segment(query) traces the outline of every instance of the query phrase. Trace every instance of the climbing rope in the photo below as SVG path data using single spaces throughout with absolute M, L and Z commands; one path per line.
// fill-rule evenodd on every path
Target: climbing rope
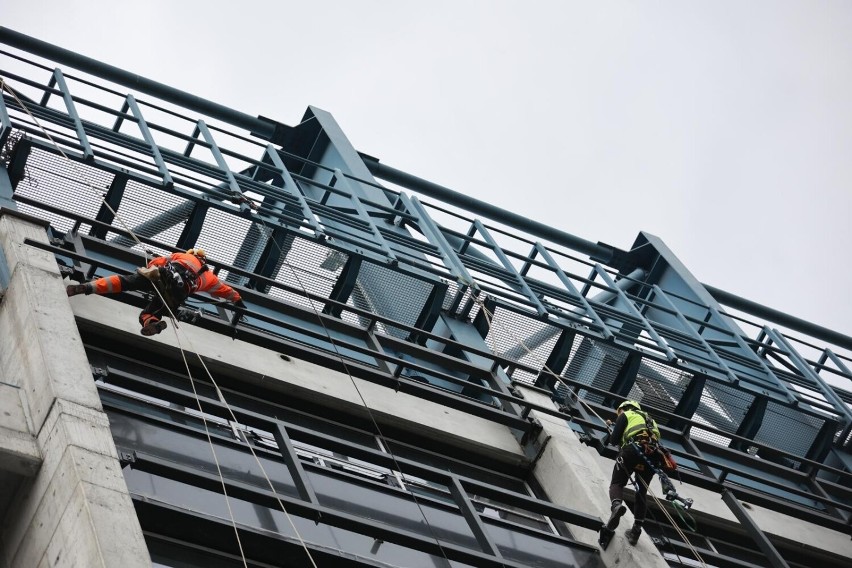
M 506 327 L 500 327 L 515 341 L 537 362 L 541 364 L 541 368 L 561 384 L 567 388 L 572 398 L 580 402 L 585 408 L 602 422 L 610 433 L 611 431 L 607 422 L 575 391 L 573 387 L 563 380 L 561 376 L 549 368 L 546 362 L 541 362 L 540 358 L 529 348 L 523 340 L 514 335 L 512 331 Z M 702 565 L 706 568 L 706 565 L 698 552 L 671 516 L 651 489 L 645 484 L 647 490 L 658 506 L 664 513 L 673 527 Z M 472 297 L 484 314 L 489 328 L 495 325 L 494 315 L 480 297 L 474 294 Z M 496 348 L 489 347 L 497 356 Z M 627 472 L 629 477 L 632 472 Z M 644 479 L 639 478 L 644 484 Z
M 340 363 L 344 369 L 362 404 L 383 446 L 387 450 L 396 470 L 400 472 L 403 481 L 405 481 L 405 476 L 399 464 L 391 446 L 379 425 L 372 410 L 366 401 L 346 361 L 333 338 L 324 321 L 321 314 L 314 304 L 306 287 L 299 276 L 296 270 L 286 259 L 286 255 L 276 240 L 269 238 L 278 250 L 283 263 L 292 273 L 301 290 L 322 328 Z M 413 490 L 406 487 L 419 511 L 432 538 L 435 542 L 445 560 L 449 565 L 450 561 L 423 509 L 421 504 Z M 271 234 L 271 230 L 260 216 L 256 216 L 257 221 L 261 223 L 267 233 L 267 239 Z M 255 212 L 259 211 L 259 206 L 255 205 L 250 208 Z M 250 198 L 243 196 L 245 200 L 251 202 Z
M 154 290 L 167 310 L 174 327 L 174 332 L 182 358 L 186 367 L 188 376 L 205 431 L 217 471 L 231 522 L 244 568 L 249 568 L 231 505 L 220 463 L 216 453 L 209 427 L 186 356 L 186 351 L 181 343 L 179 327 L 176 317 L 157 286 L 152 284 Z M 80 172 L 76 164 L 62 149 L 56 141 L 1 76 L 0 79 L 0 91 L 4 90 L 11 94 L 19 105 L 47 138 L 59 154 L 71 167 L 89 189 L 98 194 L 102 202 L 144 251 L 147 265 L 150 252 L 118 213 L 109 204 L 101 192 L 96 189 L 85 174 Z M 264 476 L 296 534 L 313 567 L 317 566 L 308 548 L 279 497 L 270 479 L 250 443 L 245 443 L 259 465 Z M 233 418 L 234 414 L 199 354 L 193 349 L 215 388 L 218 396 Z M 240 423 L 234 418 L 235 424 Z

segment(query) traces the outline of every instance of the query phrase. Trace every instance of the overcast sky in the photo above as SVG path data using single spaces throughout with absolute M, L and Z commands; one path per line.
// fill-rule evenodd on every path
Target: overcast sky
M 852 336 L 852 270 L 850 262 L 852 191 L 852 2 L 799 1 L 657 2 L 303 0 L 298 2 L 152 1 L 147 2 L 2 0 L 0 24 L 246 112 L 296 125 L 308 104 L 330 111 L 357 149 L 377 157 L 384 163 L 588 239 L 628 249 L 640 230 L 661 237 L 700 281 Z

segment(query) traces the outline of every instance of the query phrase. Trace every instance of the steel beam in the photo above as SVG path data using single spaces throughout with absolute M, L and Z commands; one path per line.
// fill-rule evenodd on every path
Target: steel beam
M 242 191 L 233 173 L 224 158 L 218 146 L 208 128 L 203 120 L 198 120 L 197 125 L 198 131 L 208 146 L 216 162 L 219 169 L 225 174 L 228 186 L 230 190 L 232 198 L 239 201 L 243 196 Z
M 0 42 L 79 70 L 89 74 L 162 99 L 189 109 L 193 109 L 232 125 L 245 129 L 263 136 L 270 136 L 276 132 L 275 123 L 246 114 L 119 68 L 37 39 L 4 27 L 0 27 Z
M 771 340 L 791 361 L 797 370 L 806 378 L 816 385 L 821 394 L 828 400 L 841 419 L 841 423 L 843 430 L 852 423 L 852 413 L 847 405 L 827 383 L 810 366 L 792 346 L 786 338 L 777 330 L 764 326 L 763 331 Z
M 174 183 L 157 145 L 150 131 L 142 113 L 135 99 L 132 94 L 128 94 L 126 98 L 126 102 L 136 121 L 143 138 L 150 148 L 155 163 L 162 177 L 163 181 L 166 185 L 172 185 Z
M 115 219 L 115 214 L 118 210 L 125 191 L 128 180 L 126 175 L 116 174 L 111 182 L 107 192 L 96 216 L 96 220 L 107 225 L 111 225 Z M 106 227 L 96 225 L 92 225 L 89 235 L 102 240 L 105 240 L 109 231 Z
M 409 214 L 415 217 L 419 230 L 439 252 L 446 266 L 460 284 L 476 288 L 476 283 L 469 273 L 453 247 L 449 243 L 444 234 L 428 213 L 415 195 L 410 197 L 400 192 L 399 197 Z
M 60 69 L 56 68 L 53 74 L 53 78 L 62 94 L 68 115 L 73 121 L 79 142 L 83 149 L 84 160 L 88 161 L 92 159 L 94 155 L 86 133 L 72 97 Z
M 537 296 L 532 291 L 527 284 L 525 279 L 516 270 L 500 247 L 493 238 L 490 233 L 479 219 L 475 219 L 474 224 L 476 231 L 480 234 L 496 256 L 502 265 L 504 269 L 514 277 L 516 284 L 520 287 L 524 294 L 536 309 L 540 317 L 547 317 L 548 312 Z
M 615 282 L 607 272 L 600 264 L 596 264 L 594 268 L 595 272 L 605 281 L 610 290 L 615 291 L 618 297 L 625 306 L 630 315 L 638 319 L 645 330 L 657 345 L 665 353 L 668 361 L 674 361 L 678 358 L 671 348 L 659 335 L 650 323 L 639 311 L 635 305 L 621 288 L 617 286 Z
M 277 172 L 282 177 L 282 186 L 277 186 L 293 198 L 297 200 L 300 209 L 307 224 L 314 232 L 316 237 L 320 237 L 323 233 L 322 229 L 317 225 L 314 215 L 307 203 L 304 196 L 280 157 L 276 149 L 271 144 L 267 144 L 265 156 L 270 160 L 271 164 Z
M 374 176 L 462 208 L 468 211 L 522 230 L 530 234 L 584 253 L 601 262 L 610 263 L 621 251 L 602 243 L 595 243 L 556 229 L 549 225 L 531 220 L 524 216 L 498 207 L 396 169 L 381 163 L 376 159 L 362 154 L 365 163 Z
M 11 120 L 6 107 L 4 98 L 5 96 L 5 91 L 7 87 L 5 82 L 0 76 L 0 149 L 4 146 L 8 137 L 12 130 Z
M 768 390 L 774 391 L 777 398 L 779 393 L 786 403 L 798 403 L 798 398 L 786 388 L 766 364 L 764 360 L 756 355 L 745 342 L 738 332 L 736 328 L 732 328 L 730 333 L 733 340 L 739 348 L 738 355 L 758 365 L 765 374 L 767 378 L 774 379 L 775 384 L 766 384 L 770 381 L 765 381 L 761 383 L 754 382 L 746 378 L 738 377 L 738 386 L 744 390 L 756 395 L 769 394 Z M 715 306 L 708 306 L 708 309 L 715 320 L 721 322 L 730 321 L 727 316 L 723 316 Z
M 684 330 L 688 332 L 693 339 L 700 344 L 712 361 L 716 363 L 722 370 L 724 370 L 732 382 L 736 383 L 738 379 L 731 369 L 721 360 L 716 352 L 707 342 L 692 326 L 683 314 L 671 300 L 665 292 L 655 283 L 652 288 L 656 298 L 662 299 L 670 311 L 672 311 Z
M 334 171 L 334 185 L 345 192 L 352 203 L 359 219 L 368 226 L 376 242 L 391 263 L 396 264 L 398 260 L 388 243 L 362 203 L 360 199 L 351 186 L 349 181 L 340 169 L 336 168 Z
M 568 362 L 573 344 L 577 333 L 571 330 L 563 329 L 561 332 L 555 344 L 544 365 L 536 378 L 535 386 L 555 392 L 557 387 L 558 379 L 552 375 L 554 374 L 558 375 Z
M 774 568 L 789 568 L 789 566 L 781 556 L 766 535 L 754 521 L 734 494 L 728 488 L 723 488 L 722 493 L 722 498 L 732 512 L 749 535 L 755 542 L 770 564 Z
M 200 202 L 195 202 L 183 229 L 177 241 L 176 247 L 186 250 L 195 247 L 197 241 L 200 236 L 209 206 Z M 191 204 L 194 202 L 187 202 Z
M 337 279 L 333 288 L 329 295 L 329 299 L 342 304 L 346 304 L 356 284 L 363 258 L 357 255 L 348 255 L 347 259 L 341 272 Z M 339 305 L 329 303 L 322 309 L 323 313 L 331 315 L 337 318 L 341 317 L 343 308 Z
M 580 303 L 585 315 L 591 319 L 601 328 L 601 332 L 606 340 L 613 337 L 612 333 L 595 311 L 558 264 L 556 262 L 548 250 L 541 243 L 537 241 L 534 246 L 534 250 L 539 253 L 551 269 L 557 276 L 570 295 L 575 296 Z
M 448 487 L 455 503 L 459 508 L 462 515 L 466 521 L 482 551 L 498 559 L 502 558 L 501 553 L 487 532 L 483 524 L 479 514 L 475 509 L 467 493 L 463 488 L 457 476 L 451 475 Z
M 310 483 L 285 427 L 280 421 L 276 421 L 275 427 L 272 432 L 276 442 L 300 497 L 305 501 L 318 506 L 319 501 Z

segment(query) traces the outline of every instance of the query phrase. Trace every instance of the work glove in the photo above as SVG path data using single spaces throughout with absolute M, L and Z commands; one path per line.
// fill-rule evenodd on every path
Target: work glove
M 246 309 L 246 305 L 242 299 L 240 299 L 234 302 L 234 304 L 238 307 L 245 309 Z

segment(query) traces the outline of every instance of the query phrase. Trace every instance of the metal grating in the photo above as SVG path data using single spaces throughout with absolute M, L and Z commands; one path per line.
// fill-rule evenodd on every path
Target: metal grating
M 352 296 L 353 305 L 410 326 L 415 325 L 434 285 L 427 282 L 369 262 L 363 262 L 356 281 L 355 291 Z M 409 331 L 391 326 L 380 326 L 379 331 L 400 338 L 406 337 Z
M 798 456 L 804 457 L 811 447 L 824 422 L 820 419 L 770 401 L 758 433 L 755 437 L 756 442 L 766 444 L 781 449 Z
M 703 390 L 699 406 L 693 418 L 696 422 L 703 423 L 723 431 L 735 434 L 754 400 L 753 397 L 733 387 L 708 382 Z M 721 445 L 726 446 L 731 442 L 730 438 L 698 428 L 693 428 L 692 433 L 697 438 Z
M 60 156 L 33 148 L 27 160 L 24 175 L 15 190 L 17 194 L 59 207 L 76 214 L 94 218 L 101 206 L 101 197 L 108 187 L 112 179 L 112 175 L 104 171 L 77 163 L 71 164 Z M 21 212 L 45 219 L 58 231 L 68 231 L 73 227 L 74 221 L 66 217 L 47 212 L 19 202 L 18 207 Z
M 627 398 L 661 409 L 667 412 L 673 412 L 694 375 L 653 360 L 643 359 L 638 370 L 635 383 Z M 658 422 L 665 424 L 665 420 L 659 418 Z
M 579 342 L 577 349 L 572 352 L 571 358 L 563 374 L 567 378 L 598 388 L 610 391 L 627 356 L 627 351 L 590 338 L 578 336 L 575 340 L 575 346 Z M 580 393 L 584 398 L 597 403 L 603 403 L 604 397 L 590 392 Z
M 348 258 L 346 254 L 295 236 L 291 239 L 287 239 L 283 248 L 287 255 L 282 255 L 274 280 L 298 290 L 298 292 L 292 292 L 273 287 L 269 291 L 270 296 L 320 312 L 325 306 L 309 300 L 305 295 L 304 291 L 324 297 L 329 297 L 339 276 Z
M 149 237 L 168 245 L 174 246 L 179 238 L 191 210 L 191 205 L 184 199 L 129 179 L 126 185 L 125 192 L 112 225 L 126 230 L 128 228 L 138 235 Z M 140 251 L 151 248 L 148 244 L 142 247 L 132 239 L 109 232 L 106 240 L 118 245 L 126 246 Z M 157 250 L 161 254 L 168 254 L 168 250 Z
M 197 246 L 205 249 L 209 257 L 216 261 L 233 265 L 238 253 L 252 222 L 223 211 L 211 208 L 207 211 L 204 225 L 196 242 Z M 218 276 L 223 279 L 228 280 L 228 271 L 224 270 Z
M 494 313 L 491 326 L 485 340 L 490 349 L 498 355 L 528 366 L 534 367 L 541 371 L 549 357 L 559 336 L 560 330 L 553 326 L 506 309 L 498 307 Z M 534 383 L 538 373 L 533 374 L 522 370 L 515 370 L 512 375 L 513 379 L 530 384 Z M 554 368 L 555 373 L 560 372 Z

